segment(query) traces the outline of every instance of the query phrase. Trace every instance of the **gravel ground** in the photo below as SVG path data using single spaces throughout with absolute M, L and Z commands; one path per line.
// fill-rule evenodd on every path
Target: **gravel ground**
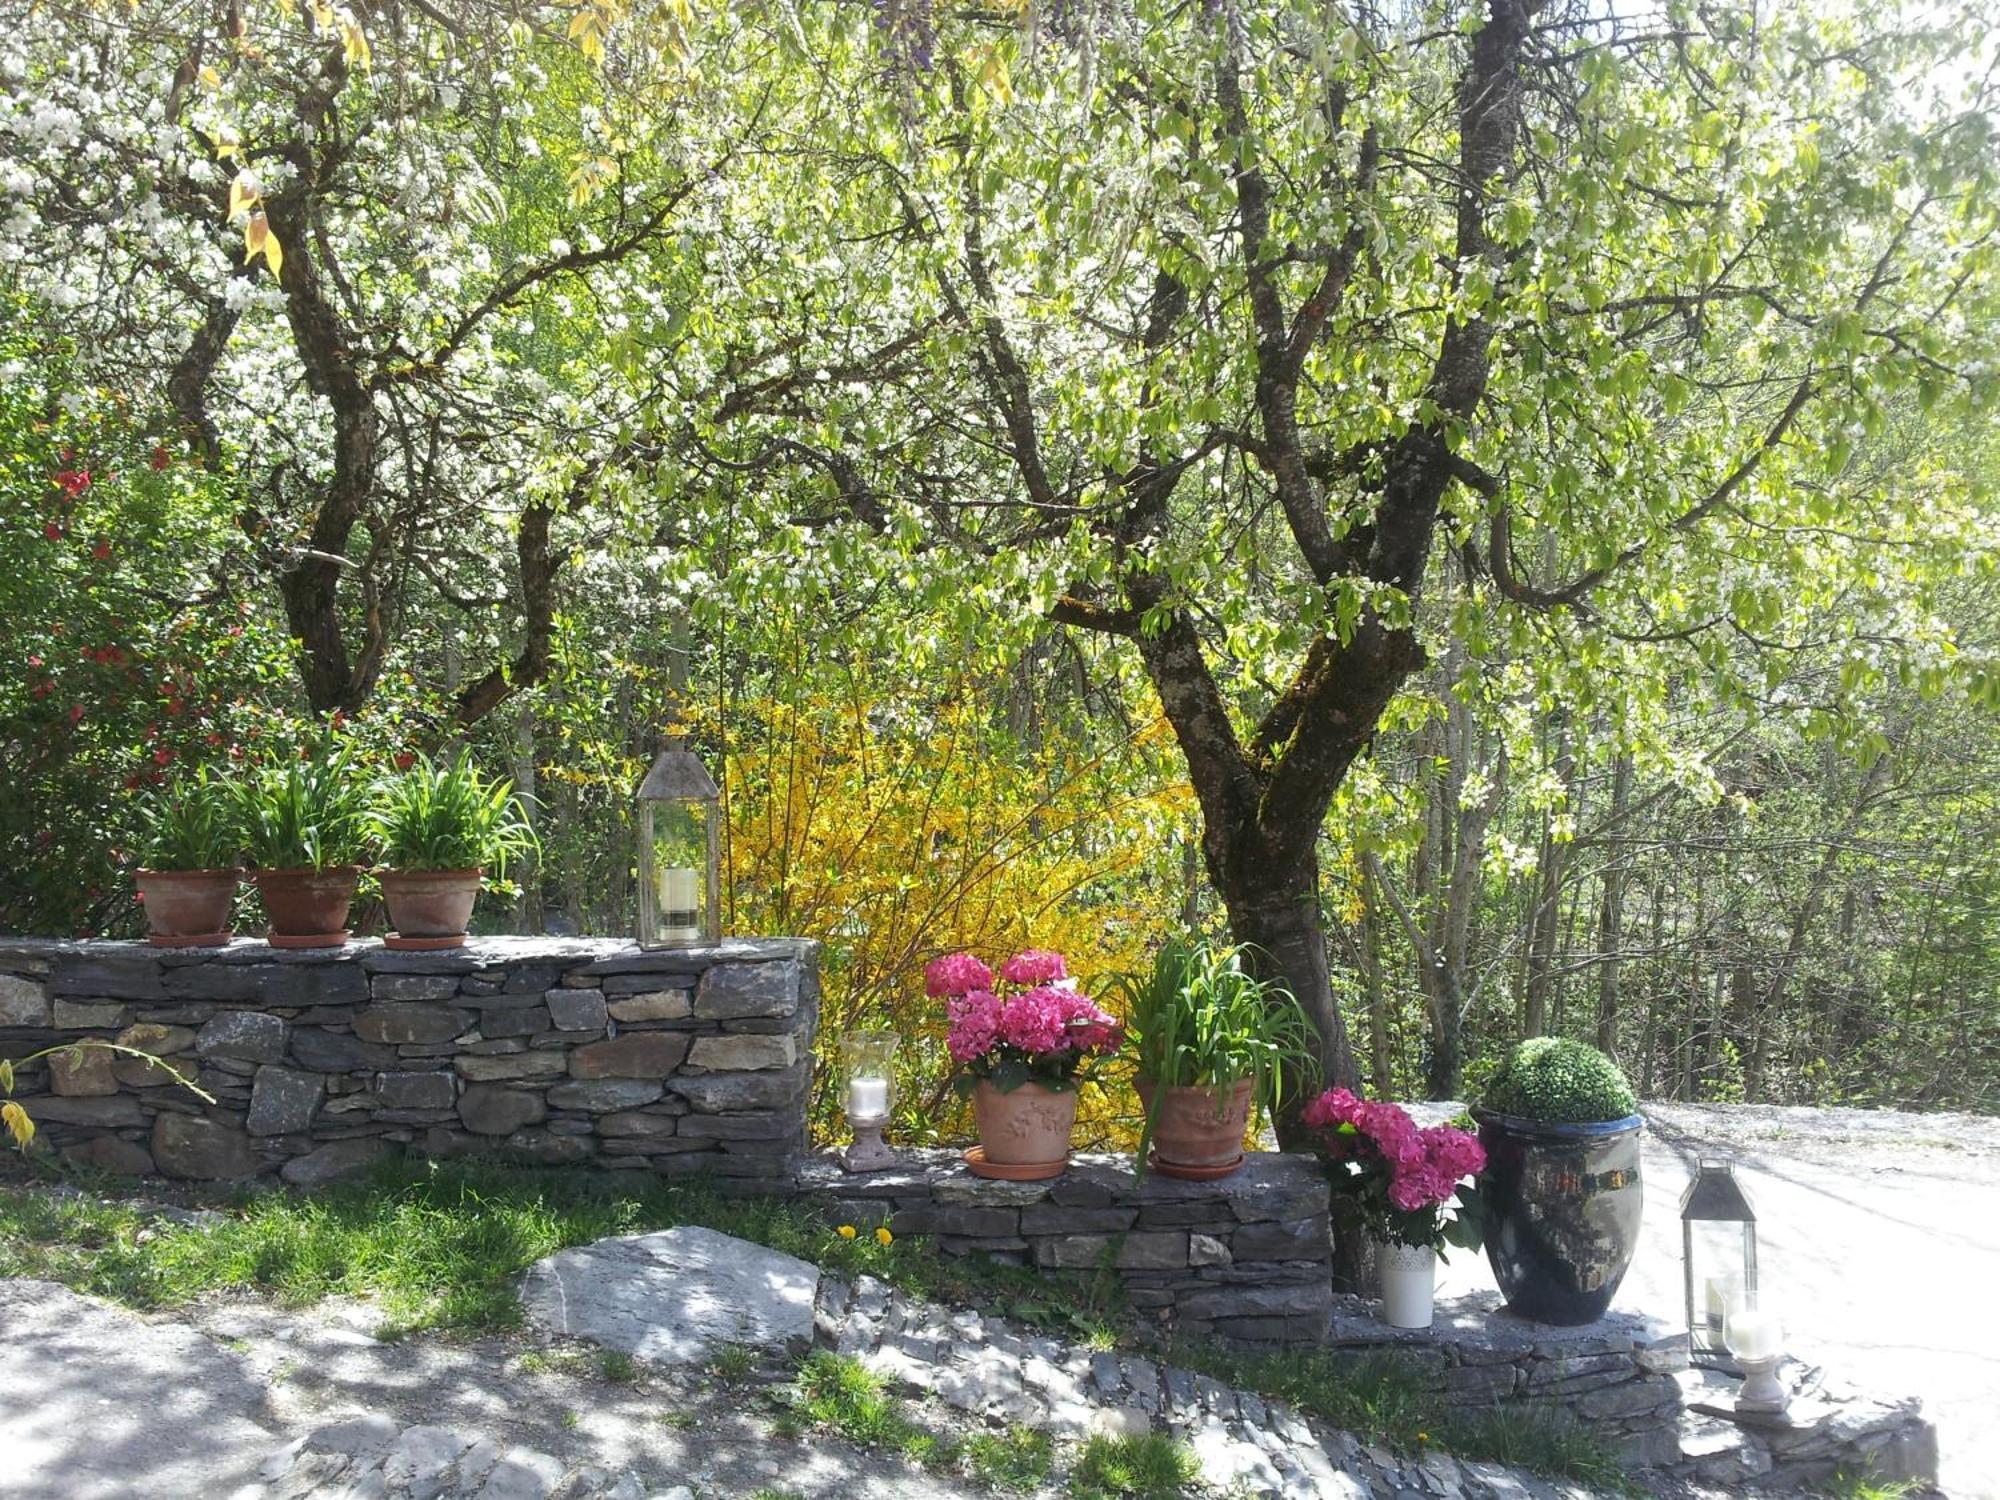
M 1921 1395 L 1940 1434 L 1943 1488 L 1959 1500 L 2000 1500 L 2000 1286 L 2000 1134 L 1987 1116 L 1805 1108 L 1649 1105 L 1644 1157 L 1647 1205 L 1642 1244 L 1615 1305 L 1677 1319 L 1684 1316 L 1678 1203 L 1692 1167 L 1702 1157 L 1733 1162 L 1759 1216 L 1759 1252 L 1765 1301 L 1782 1313 L 1793 1351 L 1873 1390 Z M 1460 1254 L 1441 1271 L 1441 1290 L 1464 1291 L 1493 1285 L 1485 1260 Z

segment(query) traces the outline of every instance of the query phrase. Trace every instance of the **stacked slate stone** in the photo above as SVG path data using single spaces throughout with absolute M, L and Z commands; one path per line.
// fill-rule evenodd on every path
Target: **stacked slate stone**
M 1060 1178 L 1020 1184 L 973 1177 L 955 1151 L 912 1151 L 906 1166 L 875 1173 L 847 1175 L 832 1158 L 813 1158 L 801 1169 L 801 1189 L 821 1199 L 821 1212 L 831 1221 L 925 1236 L 947 1254 L 983 1253 L 1081 1277 L 1104 1273 L 1117 1277 L 1128 1304 L 1166 1336 L 1216 1335 L 1263 1343 L 1314 1343 L 1323 1333 L 1332 1302 L 1328 1187 L 1311 1157 L 1251 1152 L 1242 1171 L 1216 1182 L 1194 1183 L 1153 1176 L 1136 1183 L 1129 1157 L 1078 1156 Z
M 211 1105 L 177 1084 L 168 1067 L 96 1048 L 57 1056 L 40 1076 L 23 1079 L 22 1099 L 50 1142 L 73 1160 L 125 1173 L 228 1180 L 275 1172 L 298 1184 L 353 1172 L 396 1146 L 436 1157 L 482 1152 L 540 1164 L 577 1163 L 674 1175 L 703 1172 L 743 1189 L 784 1186 L 805 1145 L 805 1104 L 818 1002 L 817 945 L 799 940 L 731 941 L 711 949 L 648 951 L 610 940 L 493 938 L 444 953 L 393 953 L 370 941 L 323 952 L 285 952 L 248 940 L 215 950 L 159 950 L 137 943 L 14 942 L 0 951 L 0 1057 L 97 1037 L 156 1055 L 215 1096 Z
M 1449 1405 L 1467 1409 L 1522 1402 L 1583 1424 L 1630 1465 L 1657 1466 L 1676 1462 L 1682 1398 L 1676 1373 L 1688 1367 L 1687 1337 L 1683 1329 L 1644 1315 L 1614 1311 L 1596 1323 L 1572 1329 L 1532 1323 L 1505 1312 L 1497 1293 L 1440 1299 L 1429 1330 L 1397 1330 L 1379 1320 L 1374 1304 L 1355 1297 L 1338 1297 L 1326 1340 L 1331 1347 L 1369 1353 L 1394 1352 L 1408 1365 L 1426 1373 Z

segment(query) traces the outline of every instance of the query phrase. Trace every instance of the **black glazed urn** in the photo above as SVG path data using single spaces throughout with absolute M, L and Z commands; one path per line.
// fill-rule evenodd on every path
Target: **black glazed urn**
M 1604 1122 L 1554 1124 L 1473 1110 L 1488 1163 L 1481 1181 L 1485 1218 L 1485 1248 L 1500 1289 L 1511 1310 L 1534 1321 L 1561 1326 L 1586 1325 L 1604 1316 L 1635 1252 L 1643 1205 L 1639 1136 L 1644 1121 L 1639 1114 Z

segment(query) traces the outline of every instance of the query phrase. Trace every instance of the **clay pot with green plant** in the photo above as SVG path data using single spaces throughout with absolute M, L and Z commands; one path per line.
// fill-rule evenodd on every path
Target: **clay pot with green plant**
M 1246 971 L 1243 948 L 1172 939 L 1162 946 L 1150 970 L 1117 977 L 1108 995 L 1123 1014 L 1144 1115 L 1136 1170 L 1143 1176 L 1149 1166 L 1167 1176 L 1202 1179 L 1219 1178 L 1240 1169 L 1252 1113 L 1270 1114 L 1282 1105 L 1286 1076 L 1308 1076 L 1316 1070 L 1314 1035 L 1308 1015 L 1289 992 Z
M 268 921 L 267 939 L 274 948 L 334 948 L 347 942 L 346 919 L 358 885 L 365 839 L 366 788 L 353 774 L 351 748 L 322 745 L 299 757 L 268 767 L 241 784 L 237 797 L 244 849 L 253 866 L 249 878 L 259 891 Z
M 503 880 L 508 859 L 529 855 L 538 848 L 536 835 L 509 783 L 483 777 L 465 755 L 440 763 L 419 755 L 407 769 L 376 784 L 367 822 L 385 865 L 379 876 L 392 928 L 384 943 L 398 949 L 444 949 L 464 945 L 474 905 L 488 875 Z
M 1559 1037 L 1539 1037 L 1518 1044 L 1501 1063 L 1472 1112 L 1487 1159 L 1479 1194 L 1486 1250 L 1500 1288 L 1512 1310 L 1535 1321 L 1570 1326 L 1594 1322 L 1605 1314 L 1636 1249 L 1643 1204 L 1639 1136 L 1643 1124 L 1632 1087 L 1614 1061 L 1587 1043 Z
M 142 864 L 133 877 L 149 924 L 148 942 L 161 947 L 225 946 L 232 938 L 231 919 L 242 872 L 237 863 L 241 842 L 234 798 L 228 785 L 210 779 L 205 769 L 193 776 L 181 778 L 149 795 L 140 806 Z

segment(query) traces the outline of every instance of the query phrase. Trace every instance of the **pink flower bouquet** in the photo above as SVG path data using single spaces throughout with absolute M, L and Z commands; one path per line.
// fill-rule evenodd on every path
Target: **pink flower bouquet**
M 1305 1106 L 1300 1120 L 1314 1135 L 1335 1194 L 1367 1230 L 1390 1242 L 1410 1246 L 1477 1248 L 1480 1238 L 1476 1187 L 1464 1183 L 1486 1167 L 1485 1153 L 1475 1135 L 1447 1124 L 1418 1127 L 1404 1108 L 1393 1103 L 1360 1099 L 1344 1088 L 1327 1090 Z
M 1005 1093 L 1031 1081 L 1056 1090 L 1070 1089 L 1089 1062 L 1117 1050 L 1122 1040 L 1122 1025 L 1076 989 L 1061 953 L 1028 949 L 1005 961 L 998 975 L 971 954 L 959 953 L 936 958 L 924 971 L 927 993 L 945 1001 L 949 1023 L 946 1046 L 963 1071 L 960 1082 L 964 1088 L 983 1078 Z

